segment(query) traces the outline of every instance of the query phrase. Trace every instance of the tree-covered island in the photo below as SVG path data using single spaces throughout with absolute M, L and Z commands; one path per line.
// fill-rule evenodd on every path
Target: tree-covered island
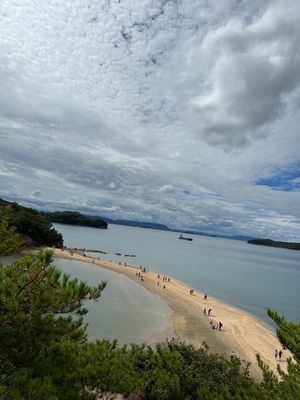
M 98 217 L 97 218 L 85 216 L 78 212 L 66 211 L 56 211 L 54 212 L 43 213 L 47 218 L 53 222 L 58 223 L 73 225 L 90 227 L 103 229 L 107 229 L 108 223 Z
M 252 239 L 247 241 L 248 243 L 258 245 L 275 247 L 289 249 L 296 250 L 300 250 L 300 243 L 290 242 L 276 241 L 269 239 Z

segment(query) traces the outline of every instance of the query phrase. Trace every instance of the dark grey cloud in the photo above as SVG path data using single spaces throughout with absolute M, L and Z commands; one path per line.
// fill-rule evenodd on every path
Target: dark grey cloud
M 33 191 L 32 194 L 33 197 L 40 198 L 42 194 L 40 190 L 37 189 Z

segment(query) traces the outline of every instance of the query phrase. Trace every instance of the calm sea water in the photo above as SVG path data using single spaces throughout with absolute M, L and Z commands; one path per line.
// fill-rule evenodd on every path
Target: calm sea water
M 167 338 L 172 338 L 174 333 L 170 320 L 172 312 L 171 308 L 157 295 L 152 294 L 142 286 L 128 278 L 113 271 L 107 270 L 91 264 L 77 261 L 78 260 L 55 259 L 55 265 L 64 272 L 68 274 L 72 277 L 76 277 L 86 282 L 91 285 L 95 285 L 103 281 L 107 281 L 108 285 L 102 293 L 100 299 L 96 301 L 88 301 L 85 305 L 89 311 L 84 317 L 84 321 L 88 324 L 87 331 L 89 340 L 93 341 L 97 339 L 117 339 L 119 344 L 132 343 L 147 343 L 152 344 L 163 341 Z M 23 255 L 15 255 L 8 257 L 0 257 L 0 263 L 11 264 Z
M 109 282 L 98 301 L 88 301 L 86 305 L 89 311 L 85 317 L 85 321 L 88 325 L 87 331 L 89 340 L 104 339 L 102 338 L 112 339 L 117 338 L 120 344 L 131 343 L 153 343 L 164 341 L 167 337 L 170 338 L 174 335 L 170 322 L 171 309 L 158 295 L 154 295 L 139 284 L 126 277 L 115 272 L 104 269 L 90 264 L 72 260 L 56 259 L 55 264 L 62 270 L 72 276 L 77 277 L 92 285 L 103 280 Z
M 266 308 L 271 308 L 286 316 L 290 320 L 300 322 L 300 252 L 283 249 L 251 245 L 245 242 L 198 236 L 193 236 L 193 242 L 178 240 L 178 233 L 114 225 L 110 225 L 107 230 L 55 224 L 55 228 L 62 233 L 67 246 L 74 247 L 83 247 L 98 250 L 106 251 L 107 255 L 97 254 L 102 258 L 137 266 L 142 265 L 152 270 L 173 276 L 184 282 L 189 286 L 207 293 L 228 303 L 239 307 L 265 321 L 271 323 L 266 314 Z M 133 254 L 137 257 L 129 257 L 119 256 L 114 253 Z

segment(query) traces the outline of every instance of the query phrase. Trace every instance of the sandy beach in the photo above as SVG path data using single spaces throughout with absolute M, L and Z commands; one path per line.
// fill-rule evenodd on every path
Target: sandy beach
M 261 359 L 275 372 L 278 363 L 284 371 L 287 365 L 286 358 L 292 355 L 285 349 L 283 353 L 283 360 L 277 362 L 274 355 L 275 349 L 280 350 L 282 347 L 276 335 L 253 316 L 237 308 L 222 302 L 210 296 L 205 301 L 204 294 L 196 290 L 191 296 L 190 289 L 183 283 L 171 277 L 169 282 L 163 280 L 163 275 L 158 279 L 159 272 L 141 272 L 143 279 L 137 275 L 138 268 L 112 262 L 83 255 L 79 253 L 65 250 L 54 249 L 54 257 L 72 259 L 95 264 L 122 274 L 141 284 L 151 292 L 157 294 L 168 303 L 173 311 L 171 322 L 177 338 L 198 347 L 202 345 L 203 341 L 208 344 L 210 351 L 222 354 L 229 357 L 232 352 L 242 359 L 251 362 L 250 372 L 253 377 L 258 378 L 262 375 L 257 365 L 256 354 L 260 355 Z M 210 324 L 211 320 L 214 325 L 222 321 L 222 330 L 212 328 Z M 204 308 L 212 310 L 210 316 L 203 313 Z

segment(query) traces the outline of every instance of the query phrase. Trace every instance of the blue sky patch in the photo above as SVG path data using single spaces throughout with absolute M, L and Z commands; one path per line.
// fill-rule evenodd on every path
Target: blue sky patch
M 300 190 L 300 163 L 295 164 L 286 170 L 282 170 L 270 177 L 258 179 L 255 183 L 257 185 L 267 186 L 275 190 L 291 192 Z

